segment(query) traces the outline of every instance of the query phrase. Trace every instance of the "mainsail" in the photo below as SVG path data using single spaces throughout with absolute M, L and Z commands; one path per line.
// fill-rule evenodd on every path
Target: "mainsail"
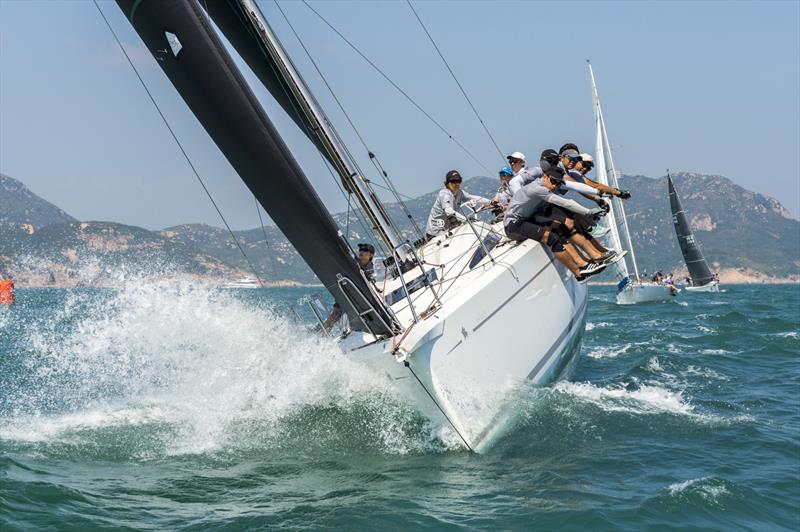
M 393 335 L 399 328 L 394 317 L 366 280 L 333 220 L 228 53 L 196 0 L 117 0 L 118 5 L 189 107 L 265 210 L 349 316 L 362 318 L 353 323 L 377 335 Z
M 682 254 L 694 286 L 701 286 L 709 283 L 713 281 L 714 277 L 710 270 L 697 242 L 692 232 L 679 198 L 669 173 L 667 177 L 671 210 L 673 222 L 676 233 Z
M 591 64 L 589 62 L 589 67 L 592 89 L 592 98 L 595 112 L 596 132 L 597 181 L 605 185 L 619 188 L 616 171 L 606 130 L 603 114 Z M 635 274 L 635 280 L 639 280 L 639 274 L 623 204 L 619 198 L 612 197 L 612 207 L 604 222 L 610 230 L 604 238 L 604 245 L 621 252 L 624 248 L 621 238 L 620 229 L 624 235 Z M 623 258 L 612 265 L 618 284 L 618 290 L 623 291 L 630 281 L 627 258 Z
M 338 174 L 346 190 L 352 194 L 371 223 L 372 228 L 385 245 L 389 253 L 399 246 L 398 253 L 403 254 L 400 233 L 347 149 L 276 36 L 254 0 L 219 0 L 210 3 L 204 2 L 200 4 L 262 83 L 287 113 L 327 159 Z

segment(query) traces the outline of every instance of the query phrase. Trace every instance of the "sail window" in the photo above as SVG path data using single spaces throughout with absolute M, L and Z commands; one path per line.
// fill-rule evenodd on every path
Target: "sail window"
M 179 53 L 183 47 L 180 41 L 175 34 L 169 32 L 165 32 L 165 35 L 174 56 L 177 57 Z

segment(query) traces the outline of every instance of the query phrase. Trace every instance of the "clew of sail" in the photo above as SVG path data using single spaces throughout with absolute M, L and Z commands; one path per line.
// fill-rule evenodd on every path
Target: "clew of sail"
M 377 335 L 393 335 L 400 329 L 393 315 L 366 280 L 335 223 L 221 42 L 196 0 L 116 0 L 119 6 L 180 95 L 241 178 L 280 229 L 349 316 L 359 318 L 353 325 Z
M 694 286 L 703 286 L 713 281 L 714 277 L 709 268 L 701 250 L 693 234 L 672 180 L 668 173 L 667 178 L 672 218 L 681 251 Z

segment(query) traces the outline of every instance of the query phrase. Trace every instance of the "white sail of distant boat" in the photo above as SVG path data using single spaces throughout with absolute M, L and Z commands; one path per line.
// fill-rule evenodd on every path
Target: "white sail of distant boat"
M 680 248 L 691 279 L 691 285 L 684 288 L 688 291 L 693 292 L 719 292 L 719 284 L 709 268 L 706 260 L 692 231 L 674 184 L 668 171 L 667 177 L 669 196 L 674 227 Z
M 338 340 L 346 355 L 378 370 L 378 375 L 406 392 L 408 398 L 431 417 L 449 425 L 467 448 L 480 452 L 506 430 L 517 413 L 512 398 L 521 385 L 547 383 L 570 375 L 578 359 L 585 323 L 588 290 L 537 241 L 511 242 L 506 238 L 501 224 L 470 220 L 426 242 L 412 243 L 402 236 L 285 51 L 255 1 L 231 0 L 206 3 L 195 0 L 116 1 L 178 92 L 251 191 L 349 317 L 351 331 Z M 360 270 L 345 235 L 338 228 L 214 29 L 219 29 L 255 75 L 331 165 L 374 230 L 375 241 L 385 255 L 386 279 L 376 286 Z M 486 247 L 491 235 L 493 247 Z
M 623 202 L 615 196 L 611 201 L 611 210 L 602 222 L 608 231 L 601 239 L 606 247 L 619 251 L 627 250 L 629 255 L 610 265 L 608 269 L 614 273 L 617 283 L 618 292 L 616 297 L 618 304 L 629 304 L 669 300 L 677 290 L 672 287 L 643 281 L 640 276 Z M 592 90 L 592 97 L 595 114 L 596 130 L 596 180 L 605 185 L 619 189 L 618 174 L 614 165 L 612 151 L 608 139 L 602 110 L 591 63 L 587 61 L 589 68 Z M 634 272 L 634 277 L 631 277 L 627 262 L 629 258 Z M 623 242 L 620 233 L 625 237 Z

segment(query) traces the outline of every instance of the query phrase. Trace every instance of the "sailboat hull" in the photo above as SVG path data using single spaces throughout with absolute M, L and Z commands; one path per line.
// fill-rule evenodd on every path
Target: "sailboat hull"
M 684 288 L 689 292 L 712 292 L 716 293 L 720 291 L 719 284 L 711 282 L 705 285 L 699 286 L 689 286 Z
M 668 301 L 677 294 L 677 289 L 674 290 L 668 286 L 651 283 L 645 283 L 631 285 L 617 295 L 617 304 L 632 304 L 652 302 Z
M 515 392 L 529 384 L 541 385 L 570 376 L 577 362 L 584 330 L 587 299 L 586 286 L 580 284 L 537 243 L 528 241 L 510 251 L 472 282 L 466 283 L 442 309 L 413 325 L 402 340 L 396 357 L 391 355 L 394 342 L 388 341 L 354 350 L 350 354 L 384 373 L 394 384 L 403 388 L 425 414 L 452 426 L 472 450 L 479 452 L 490 446 L 511 425 L 518 414 L 519 403 L 514 400 Z

